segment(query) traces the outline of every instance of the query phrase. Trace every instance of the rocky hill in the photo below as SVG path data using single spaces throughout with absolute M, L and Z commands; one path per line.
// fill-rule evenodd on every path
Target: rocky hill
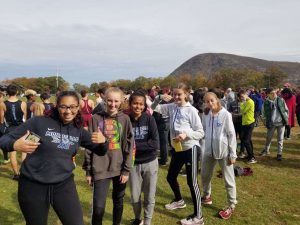
M 210 78 L 212 78 L 213 74 L 218 71 L 222 69 L 228 68 L 235 69 L 250 69 L 254 70 L 263 71 L 272 66 L 276 66 L 277 67 L 284 72 L 288 74 L 288 80 L 295 84 L 300 84 L 300 63 L 291 62 L 275 61 L 262 60 L 262 59 L 247 57 L 230 54 L 218 53 L 207 53 L 203 54 L 200 54 L 193 57 L 185 62 L 170 74 L 172 76 L 178 76 L 186 74 L 189 74 L 193 76 L 199 74 L 204 74 Z

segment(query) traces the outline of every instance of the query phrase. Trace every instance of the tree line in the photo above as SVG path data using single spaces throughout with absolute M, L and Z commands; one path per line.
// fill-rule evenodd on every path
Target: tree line
M 178 83 L 182 82 L 195 89 L 202 87 L 213 87 L 226 88 L 230 87 L 234 89 L 241 87 L 247 87 L 252 86 L 258 88 L 273 87 L 282 86 L 282 85 L 288 77 L 288 75 L 276 67 L 271 67 L 263 71 L 258 71 L 246 69 L 223 69 L 217 72 L 210 78 L 204 74 L 198 74 L 193 76 L 189 74 L 184 74 L 177 77 L 173 76 L 159 77 L 148 77 L 140 76 L 133 80 L 127 79 L 121 79 L 110 81 L 95 82 L 88 86 L 78 83 L 74 83 L 72 86 L 60 76 L 56 77 L 56 76 L 32 78 L 23 77 L 1 81 L 1 83 L 8 84 L 12 83 L 17 85 L 24 89 L 33 89 L 40 93 L 46 91 L 50 93 L 55 93 L 59 90 L 66 90 L 73 89 L 79 92 L 84 89 L 90 92 L 95 92 L 100 88 L 104 88 L 114 86 L 122 87 L 127 90 L 135 90 L 139 88 L 150 89 L 154 86 L 167 87 L 175 87 Z

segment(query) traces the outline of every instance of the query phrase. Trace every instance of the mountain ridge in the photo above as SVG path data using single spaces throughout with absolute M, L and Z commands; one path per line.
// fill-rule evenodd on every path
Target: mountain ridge
M 296 62 L 282 61 L 271 61 L 252 57 L 236 55 L 232 54 L 224 53 L 202 53 L 204 54 L 199 54 L 192 57 L 186 61 L 174 70 L 170 75 L 176 77 L 187 74 L 194 76 L 200 74 L 205 74 L 209 79 L 213 78 L 213 74 L 222 69 L 248 69 L 255 70 L 263 72 L 268 68 L 273 66 L 278 67 L 281 71 L 286 72 L 288 76 L 287 80 L 295 84 L 300 84 L 300 63 Z

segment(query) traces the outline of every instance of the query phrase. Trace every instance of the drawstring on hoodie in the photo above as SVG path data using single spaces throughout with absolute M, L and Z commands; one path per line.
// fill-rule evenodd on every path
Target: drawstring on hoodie
M 60 122 L 60 137 L 61 143 L 63 139 L 62 136 L 62 125 Z M 67 126 L 67 129 L 68 141 L 70 138 L 69 125 L 69 123 Z
M 53 197 L 54 193 L 53 195 L 54 190 L 54 186 L 53 185 L 49 185 L 48 187 L 47 194 L 48 201 L 52 206 L 53 204 Z

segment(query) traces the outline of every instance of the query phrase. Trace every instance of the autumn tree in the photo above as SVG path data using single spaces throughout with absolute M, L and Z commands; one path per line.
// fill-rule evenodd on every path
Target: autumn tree
M 95 82 L 96 83 L 92 83 L 89 88 L 89 91 L 92 93 L 98 92 L 97 91 L 99 88 L 99 84 Z
M 192 89 L 197 89 L 201 87 L 207 86 L 207 82 L 208 80 L 206 76 L 202 74 L 199 74 L 197 75 L 193 77 L 192 76 L 191 82 L 191 86 L 194 88 Z
M 111 84 L 111 86 L 122 87 L 128 90 L 129 89 L 131 84 L 131 80 L 124 79 L 120 79 L 118 80 L 113 81 L 109 84 Z
M 52 93 L 56 93 L 57 89 L 62 90 L 68 90 L 69 88 L 69 83 L 64 80 L 61 76 L 57 77 L 55 76 L 52 76 L 48 77 L 42 77 L 32 78 L 22 77 L 4 81 L 8 84 L 14 84 L 18 86 L 23 90 L 29 89 L 33 89 L 39 93 L 46 91 Z
M 188 86 L 192 86 L 192 75 L 190 74 L 184 74 L 178 77 L 178 83 L 183 83 L 187 85 Z
M 168 76 L 166 77 L 160 82 L 160 86 L 163 87 L 175 87 L 178 82 L 177 81 L 176 77 L 172 76 Z
M 73 86 L 74 90 L 79 93 L 80 93 L 81 90 L 89 90 L 88 86 L 82 84 L 76 83 L 74 83 Z
M 288 76 L 287 74 L 282 71 L 277 67 L 273 66 L 272 66 L 268 68 L 267 68 L 264 74 L 264 86 L 267 87 L 276 87 L 284 83 L 284 82 Z
M 149 88 L 152 84 L 147 83 L 149 82 L 149 79 L 143 76 L 139 76 L 139 77 L 135 79 L 135 80 L 131 82 L 130 87 L 131 90 L 135 90 L 139 88 L 141 88 L 145 89 Z
M 111 86 L 111 84 L 105 81 L 101 81 L 103 82 L 99 82 L 99 88 L 107 88 Z

